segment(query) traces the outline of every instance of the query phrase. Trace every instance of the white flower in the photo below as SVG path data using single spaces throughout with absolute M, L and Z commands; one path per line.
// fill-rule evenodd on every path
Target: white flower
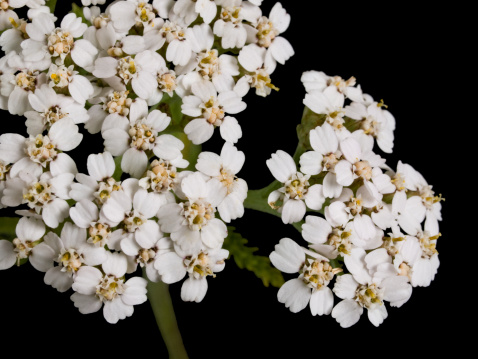
M 137 276 L 125 281 L 124 276 L 128 266 L 126 255 L 119 253 L 111 253 L 107 252 L 108 258 L 102 265 L 102 271 L 94 267 L 84 266 L 78 271 L 72 286 L 76 293 L 71 296 L 72 301 L 82 314 L 87 314 L 99 311 L 104 303 L 103 312 L 106 321 L 113 324 L 132 315 L 134 310 L 133 306 L 143 303 L 147 300 L 146 293 L 146 289 L 147 281 L 143 278 Z
M 385 249 L 378 249 L 366 255 L 364 249 L 354 248 L 350 256 L 345 257 L 345 264 L 347 268 L 351 273 L 338 277 L 333 290 L 337 296 L 343 300 L 335 306 L 332 311 L 332 315 L 342 327 L 346 328 L 352 326 L 359 320 L 364 308 L 367 309 L 369 319 L 372 324 L 378 327 L 388 316 L 384 301 L 389 301 L 391 306 L 402 306 L 411 296 L 412 288 L 408 283 L 408 279 L 402 276 L 398 276 L 396 271 L 391 262 L 391 258 Z
M 70 173 L 61 173 L 55 176 L 48 172 L 44 172 L 38 180 L 34 179 L 27 182 L 19 178 L 7 180 L 2 201 L 3 204 L 11 207 L 15 207 L 21 204 L 26 204 L 37 213 L 41 215 L 45 224 L 51 228 L 55 228 L 68 216 L 69 206 L 66 200 L 71 198 L 68 195 L 74 175 Z
M 134 101 L 128 97 L 130 91 L 114 91 L 113 89 L 109 89 L 107 93 L 102 96 L 100 96 L 98 102 L 103 103 L 94 105 L 88 110 L 89 120 L 85 125 L 85 129 L 92 134 L 100 132 L 105 119 L 109 114 L 117 114 L 121 116 L 127 116 L 131 105 Z
M 163 253 L 169 253 L 172 249 L 172 243 L 170 239 L 166 237 L 156 237 L 149 243 L 141 242 L 141 244 L 132 237 L 126 237 L 121 242 L 121 250 L 127 255 L 133 258 L 135 262 L 145 269 L 148 279 L 153 282 L 158 282 L 162 280 L 159 272 L 155 267 L 155 260 Z
M 60 173 L 69 172 L 76 174 L 77 170 L 76 165 L 69 155 L 62 153 L 58 151 L 69 151 L 77 147 L 82 139 L 83 135 L 78 132 L 78 128 L 70 118 L 65 118 L 52 124 L 47 136 L 44 136 L 40 134 L 35 137 L 31 136 L 27 139 L 20 135 L 16 134 L 4 134 L 0 136 L 0 159 L 13 164 L 9 174 L 13 177 L 24 174 L 29 174 L 35 177 L 39 177 L 43 170 L 49 164 L 50 170 L 54 176 Z
M 341 160 L 335 165 L 336 181 L 343 186 L 348 186 L 352 184 L 355 179 L 361 177 L 365 182 L 369 182 L 372 178 L 373 172 L 373 168 L 378 167 L 384 164 L 386 161 L 366 148 L 363 148 L 359 142 L 354 137 L 348 137 L 340 142 L 340 150 L 345 158 Z
M 112 223 L 112 227 L 119 225 L 118 229 L 112 232 L 109 240 L 113 248 L 117 248 L 119 242 L 127 238 L 134 239 L 138 244 L 144 248 L 152 248 L 162 236 L 157 222 L 152 219 L 157 213 L 160 207 L 164 204 L 159 196 L 154 193 L 149 193 L 145 190 L 138 187 L 137 180 L 133 179 L 127 179 L 135 185 L 135 191 L 116 191 L 111 193 L 110 197 L 104 204 L 101 209 L 101 216 Z
M 67 68 L 63 65 L 58 66 L 52 63 L 47 75 L 48 79 L 50 79 L 49 86 L 53 88 L 62 89 L 68 86 L 68 91 L 70 95 L 76 102 L 84 107 L 86 101 L 90 99 L 94 92 L 94 89 L 90 82 L 86 77 L 79 75 L 77 71 L 74 71 L 74 66 L 72 65 Z
M 176 67 L 176 73 L 180 75 L 194 71 L 198 72 L 202 79 L 212 81 L 217 91 L 220 92 L 232 90 L 235 83 L 233 77 L 239 75 L 239 70 L 236 58 L 233 56 L 224 54 L 220 55 L 216 49 L 213 49 L 214 41 L 214 36 L 211 28 L 206 24 L 202 24 L 187 29 L 187 36 L 192 49 L 196 54 L 189 63 L 182 67 Z
M 220 13 L 220 17 L 214 24 L 214 34 L 221 37 L 221 44 L 224 49 L 233 48 L 242 48 L 245 44 L 248 37 L 248 31 L 251 32 L 254 30 L 251 26 L 244 23 L 244 21 L 252 23 L 256 23 L 261 16 L 261 12 L 260 8 L 246 1 L 238 4 L 223 4 Z
M 265 66 L 273 71 L 276 66 L 276 61 L 283 65 L 292 56 L 294 55 L 294 50 L 288 41 L 279 35 L 287 30 L 290 22 L 290 17 L 280 3 L 276 3 L 269 14 L 269 18 L 263 16 L 260 18 L 255 26 L 255 34 L 254 43 L 267 49 L 265 56 Z
M 341 194 L 343 185 L 337 183 L 335 169 L 336 165 L 342 157 L 342 153 L 339 149 L 339 140 L 335 131 L 327 122 L 322 125 L 310 131 L 309 136 L 310 141 L 313 151 L 308 151 L 302 154 L 300 158 L 301 172 L 308 175 L 317 175 L 323 171 L 327 172 L 323 181 L 323 193 L 326 198 L 336 198 Z
M 119 1 L 113 4 L 109 9 L 109 14 L 116 30 L 120 33 L 126 33 L 136 24 L 140 24 L 144 27 L 156 17 L 152 5 L 148 3 L 150 1 L 136 0 L 128 0 L 126 1 Z
M 266 54 L 266 49 L 258 46 L 255 44 L 251 44 L 242 48 L 238 56 L 238 60 L 247 72 L 244 76 L 239 79 L 234 89 L 237 92 L 242 96 L 245 96 L 251 87 L 256 88 L 256 94 L 260 96 L 265 97 L 270 94 L 272 89 L 279 90 L 278 88 L 274 86 L 271 82 L 270 74 L 274 71 L 274 67 L 271 67 L 264 63 Z
M 46 82 L 46 77 L 44 73 L 40 73 L 37 71 L 32 71 L 26 68 L 22 68 L 19 73 L 7 72 L 1 76 L 1 92 L 2 96 L 8 97 L 7 107 L 10 114 L 22 115 L 27 111 L 32 110 L 28 98 L 29 94 L 34 92 L 36 88 L 40 87 L 40 85 Z
M 77 226 L 81 228 L 87 229 L 88 237 L 86 241 L 91 244 L 95 245 L 97 247 L 103 247 L 107 244 L 109 249 L 120 250 L 119 246 L 115 247 L 113 245 L 109 240 L 112 232 L 112 223 L 101 215 L 97 206 L 92 202 L 86 199 L 82 199 L 74 205 L 76 206 L 70 208 L 70 217 Z
M 405 239 L 398 244 L 398 253 L 395 257 L 394 264 L 400 274 L 407 277 L 410 281 L 413 287 L 420 286 L 424 287 L 429 286 L 436 274 L 440 263 L 438 257 L 438 253 L 436 249 L 436 243 L 441 234 L 431 234 L 427 231 L 421 232 L 414 236 L 406 236 Z
M 246 105 L 234 91 L 226 91 L 218 94 L 214 86 L 211 82 L 203 80 L 192 84 L 191 88 L 193 95 L 184 97 L 182 107 L 183 114 L 196 118 L 187 124 L 184 130 L 190 140 L 195 144 L 200 144 L 205 142 L 212 137 L 215 127 L 220 127 L 221 137 L 226 141 L 236 143 L 242 136 L 242 131 L 240 126 L 235 118 L 230 116 L 226 116 L 226 113 L 233 114 L 237 114 L 245 109 Z
M 340 76 L 334 76 L 332 77 L 327 75 L 323 72 L 315 71 L 307 71 L 302 74 L 301 80 L 305 88 L 307 93 L 317 90 L 321 91 L 325 90 L 328 86 L 335 86 L 339 92 L 344 94 L 345 96 L 353 101 L 362 103 L 363 101 L 364 103 L 362 89 L 361 91 L 360 86 L 354 87 L 356 83 L 355 77 L 351 77 L 347 80 L 342 79 Z
M 172 135 L 166 134 L 159 135 L 169 124 L 171 120 L 167 115 L 158 110 L 154 110 L 149 113 L 147 103 L 143 100 L 138 100 L 131 105 L 129 115 L 129 122 L 126 117 L 115 114 L 108 116 L 102 126 L 102 134 L 105 141 L 105 148 L 115 156 L 123 155 L 121 166 L 123 171 L 131 174 L 133 177 L 140 178 L 146 170 L 148 166 L 148 155 L 152 152 L 161 159 L 173 161 L 182 159 L 181 151 L 184 147 L 184 143 Z
M 314 112 L 318 114 L 322 114 L 326 115 L 326 120 L 337 132 L 339 139 L 343 139 L 349 134 L 348 130 L 344 127 L 344 119 L 345 111 L 343 108 L 345 99 L 343 94 L 339 92 L 335 86 L 329 86 L 322 91 L 320 90 L 314 90 L 306 94 L 303 103 Z
M 34 111 L 29 111 L 25 112 L 27 131 L 29 135 L 34 136 L 42 134 L 45 129 L 49 129 L 55 122 L 65 119 L 71 119 L 74 124 L 83 123 L 89 119 L 86 109 L 71 97 L 61 95 L 57 95 L 55 91 L 47 85 L 45 83 L 33 93 L 29 95 L 29 101 Z
M 283 284 L 278 293 L 278 298 L 279 302 L 283 303 L 294 313 L 301 311 L 310 303 L 310 307 L 312 315 L 328 315 L 332 311 L 333 303 L 333 295 L 331 289 L 327 286 L 337 272 L 342 270 L 332 268 L 327 259 L 314 252 L 303 249 L 295 242 L 288 238 L 284 238 L 275 246 L 275 250 L 271 253 L 269 257 L 273 265 L 278 269 L 285 273 L 300 273 L 298 278 L 290 280 Z
M 182 180 L 181 187 L 183 194 L 187 197 L 187 201 L 177 204 L 175 203 L 167 204 L 161 207 L 157 215 L 162 232 L 169 233 L 176 247 L 177 246 L 184 252 L 191 254 L 198 253 L 203 246 L 210 249 L 220 248 L 227 234 L 227 229 L 224 223 L 220 219 L 214 218 L 216 207 L 224 197 L 227 191 L 217 178 L 206 181 L 201 173 L 194 173 L 187 176 Z
M 181 297 L 183 301 L 188 301 L 201 302 L 206 294 L 208 287 L 206 278 L 209 276 L 215 277 L 215 274 L 223 270 L 225 266 L 225 260 L 229 254 L 227 250 L 219 248 L 214 249 L 203 249 L 198 253 L 193 255 L 188 252 L 180 252 L 180 254 L 173 251 L 164 253 L 156 257 L 154 265 L 161 276 L 162 281 L 169 284 L 174 283 L 182 279 L 187 274 L 189 274 L 188 278 L 183 283 L 181 290 Z
M 117 91 L 122 91 L 126 90 L 126 86 L 131 82 L 132 89 L 139 97 L 145 100 L 152 96 L 155 89 L 158 85 L 157 79 L 154 75 L 154 70 L 157 65 L 151 60 L 155 57 L 148 49 L 136 55 L 134 59 L 130 56 L 123 57 L 118 59 L 111 57 L 106 57 L 98 58 L 95 62 L 95 67 L 93 73 L 94 76 L 104 79 L 111 87 Z
M 269 195 L 268 202 L 271 207 L 276 208 L 276 203 L 279 199 L 283 199 L 283 205 L 278 207 L 281 209 L 281 218 L 284 223 L 294 223 L 300 221 L 306 213 L 306 206 L 312 209 L 320 210 L 325 200 L 322 190 L 323 185 L 317 184 L 310 186 L 308 180 L 311 175 L 304 175 L 300 172 L 298 172 L 296 166 L 292 157 L 284 151 L 278 150 L 266 163 L 273 176 L 284 185 L 278 190 L 274 191 Z
M 42 221 L 32 218 L 23 217 L 18 222 L 15 229 L 16 237 L 13 241 L 0 240 L 0 270 L 8 269 L 15 264 L 19 265 L 21 260 L 29 258 L 30 262 L 36 269 L 40 269 L 38 264 L 41 259 L 41 257 L 37 255 L 33 255 L 32 249 L 36 246 L 45 232 L 45 226 Z
M 30 38 L 22 42 L 22 52 L 26 59 L 24 60 L 37 62 L 45 58 L 56 58 L 56 65 L 62 65 L 67 55 L 71 53 L 73 61 L 81 66 L 85 64 L 85 60 L 88 62 L 84 57 L 84 50 L 81 44 L 76 52 L 75 38 L 81 37 L 87 28 L 87 25 L 83 23 L 81 18 L 77 18 L 75 14 L 71 13 L 65 16 L 60 24 L 60 28 L 56 28 L 53 20 L 49 14 L 41 13 L 32 19 L 32 23 L 26 24 L 26 31 Z
M 383 102 L 378 103 L 374 102 L 366 106 L 363 103 L 353 102 L 348 106 L 345 107 L 345 115 L 360 122 L 360 128 L 363 129 L 366 134 L 372 136 L 377 139 L 377 143 L 381 150 L 387 153 L 392 153 L 393 145 L 394 136 L 393 132 L 395 129 L 395 120 L 389 111 L 383 109 L 384 105 Z
M 106 250 L 102 247 L 96 247 L 86 242 L 86 230 L 67 222 L 64 226 L 59 237 L 54 233 L 50 232 L 44 237 L 44 241 L 32 249 L 32 264 L 36 269 L 46 272 L 45 277 L 45 283 L 51 285 L 60 292 L 64 292 L 70 288 L 78 271 L 83 265 L 94 266 L 102 264 L 106 259 Z M 59 264 L 54 267 L 54 263 Z
M 178 0 L 175 4 L 173 8 L 174 13 L 183 18 L 186 24 L 190 24 L 197 18 L 198 14 L 202 17 L 205 23 L 208 24 L 213 20 L 216 15 L 217 11 L 217 7 L 214 0 Z
M 240 151 L 230 143 L 226 142 L 223 146 L 220 156 L 211 152 L 200 152 L 196 166 L 196 169 L 208 176 L 218 179 L 227 190 L 227 194 L 223 200 L 218 204 L 218 210 L 222 220 L 228 223 L 232 220 L 243 216 L 244 212 L 243 202 L 247 196 L 247 183 L 242 179 L 235 177 L 243 166 L 245 159 L 244 153 Z

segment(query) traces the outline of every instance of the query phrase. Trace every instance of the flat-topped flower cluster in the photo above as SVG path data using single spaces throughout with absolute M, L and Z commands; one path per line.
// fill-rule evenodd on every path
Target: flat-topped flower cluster
M 310 71 L 303 74 L 302 81 L 307 92 L 304 101 L 308 109 L 302 121 L 318 124 L 308 132 L 306 149 L 300 156 L 299 169 L 290 154 L 278 150 L 266 163 L 276 180 L 282 184 L 281 188 L 270 193 L 268 201 L 271 207 L 279 210 L 284 223 L 302 222 L 302 237 L 307 243 L 307 249 L 289 238 L 282 238 L 270 256 L 271 262 L 284 273 L 299 273 L 298 278 L 287 281 L 278 292 L 278 299 L 293 312 L 301 311 L 309 304 L 313 315 L 331 314 L 342 327 L 350 327 L 358 321 L 365 307 L 369 320 L 377 327 L 388 316 L 385 301 L 396 307 L 403 305 L 411 296 L 413 286 L 428 286 L 435 276 L 439 263 L 436 245 L 440 235 L 438 222 L 441 218 L 441 195 L 437 196 L 422 175 L 410 165 L 399 162 L 394 172 L 382 157 L 373 151 L 375 142 L 383 152 L 392 153 L 394 136 L 395 120 L 382 101 L 378 102 L 363 92 L 354 79 L 344 80 L 338 76 L 330 77 L 321 72 Z M 342 300 L 334 306 L 334 294 Z M 328 286 L 335 276 L 335 283 L 332 290 Z M 313 214 L 322 213 L 325 218 Z
M 45 282 L 61 292 L 73 289 L 72 300 L 81 313 L 92 313 L 102 309 L 107 322 L 114 323 L 133 314 L 133 306 L 146 301 L 146 279 L 132 275 L 142 266 L 149 280 L 173 283 L 187 277 L 182 286 L 182 300 L 201 302 L 207 291 L 207 278 L 222 270 L 229 252 L 221 247 L 227 234 L 226 223 L 243 215 L 248 184 L 237 176 L 244 163 L 245 155 L 234 146 L 243 135 L 235 115 L 247 107 L 242 99 L 252 87 L 259 96 L 266 96 L 275 88 L 270 77 L 278 63 L 283 64 L 294 54 L 291 44 L 280 35 L 289 27 L 290 17 L 278 2 L 266 17 L 260 9 L 261 0 L 153 0 L 115 1 L 102 11 L 103 0 L 83 0 L 82 14 L 68 13 L 57 26 L 57 20 L 43 0 L 1 0 L 0 5 L 0 45 L 5 54 L 0 60 L 0 107 L 13 115 L 25 116 L 26 135 L 7 133 L 0 135 L 0 207 L 23 207 L 16 212 L 20 216 L 14 241 L 0 240 L 0 270 L 29 261 L 35 269 L 45 272 Z M 200 152 L 194 171 L 186 170 L 190 162 L 183 157 L 184 143 L 174 135 L 182 131 L 195 146 L 210 140 L 216 127 L 225 141 L 220 153 Z M 81 145 L 83 137 L 79 125 L 104 143 L 104 152 L 90 155 L 87 160 L 87 174 L 79 173 L 75 161 L 67 153 Z M 27 19 L 18 18 L 15 9 L 28 6 Z

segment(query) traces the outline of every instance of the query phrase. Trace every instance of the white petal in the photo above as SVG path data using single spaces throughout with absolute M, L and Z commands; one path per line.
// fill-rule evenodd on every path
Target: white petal
M 290 199 L 285 202 L 283 207 L 281 216 L 283 223 L 287 224 L 299 222 L 304 216 L 306 212 L 306 207 L 305 203 L 301 200 Z
M 342 328 L 347 328 L 357 323 L 361 316 L 363 312 L 363 308 L 355 301 L 351 299 L 345 299 L 336 305 L 333 309 L 331 314 L 333 318 L 335 318 Z
M 278 292 L 278 301 L 285 304 L 285 306 L 291 310 L 291 312 L 296 313 L 304 309 L 307 305 L 311 297 L 311 291 L 302 280 L 297 278 L 298 279 L 292 279 L 288 281 L 282 285 Z
M 188 278 L 183 284 L 181 290 L 181 299 L 184 301 L 188 301 L 201 302 L 204 297 L 206 293 L 208 288 L 207 281 L 205 278 L 199 279 Z
M 310 307 L 312 315 L 328 315 L 332 312 L 334 300 L 332 291 L 327 287 L 322 287 L 321 289 L 313 292 L 310 299 Z
M 49 269 L 46 273 L 44 278 L 44 282 L 49 285 L 56 289 L 60 292 L 64 292 L 71 288 L 72 284 L 73 284 L 73 280 L 71 276 L 68 272 L 62 272 L 61 267 L 57 266 Z
M 276 268 L 285 273 L 298 273 L 305 261 L 305 254 L 301 247 L 294 241 L 289 238 L 282 238 L 279 243 L 275 247 L 274 251 L 269 256 L 271 262 Z

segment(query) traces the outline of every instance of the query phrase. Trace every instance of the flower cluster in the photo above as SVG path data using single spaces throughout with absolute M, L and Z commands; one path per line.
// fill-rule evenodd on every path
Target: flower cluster
M 207 291 L 207 278 L 222 270 L 229 252 L 221 247 L 227 234 L 226 223 L 243 216 L 248 186 L 238 175 L 246 156 L 234 146 L 243 135 L 235 115 L 247 108 L 242 99 L 252 87 L 259 96 L 266 96 L 274 89 L 270 77 L 278 63 L 283 64 L 294 54 L 291 44 L 280 35 L 289 27 L 290 17 L 278 2 L 266 17 L 260 9 L 261 0 L 129 0 L 115 1 L 102 11 L 103 0 L 82 0 L 81 13 L 69 13 L 56 25 L 56 18 L 42 0 L 1 0 L 0 5 L 0 45 L 5 54 L 0 60 L 0 108 L 14 115 L 25 116 L 26 136 L 8 132 L 0 136 L 0 202 L 2 207 L 24 207 L 16 212 L 20 216 L 14 241 L 0 240 L 0 270 L 22 264 L 28 259 L 34 268 L 45 273 L 45 283 L 62 292 L 72 289 L 71 301 L 84 315 L 103 309 L 105 319 L 112 324 L 133 314 L 133 306 L 146 301 L 146 279 L 132 275 L 141 267 L 152 282 L 175 283 L 187 276 L 180 293 L 183 300 L 201 302 Z M 87 174 L 78 172 L 77 165 L 67 152 L 79 147 L 84 137 L 80 125 L 104 144 L 104 152 L 90 155 L 87 160 Z M 216 126 L 225 142 L 220 153 L 201 152 L 197 159 L 183 158 L 185 147 L 201 144 L 212 138 Z M 14 9 L 28 6 L 27 19 L 19 19 Z
M 370 95 L 364 94 L 353 77 L 346 81 L 337 76 L 331 77 L 321 72 L 311 71 L 303 73 L 302 81 L 307 92 L 304 102 L 308 109 L 302 123 L 307 126 L 308 116 L 313 116 L 316 125 L 308 134 L 307 150 L 300 155 L 299 170 L 291 155 L 279 150 L 267 162 L 267 166 L 281 187 L 269 194 L 269 206 L 278 210 L 284 223 L 295 223 L 301 221 L 303 239 L 308 243 L 308 248 L 302 247 L 290 238 L 283 238 L 269 256 L 273 265 L 284 273 L 299 273 L 299 277 L 286 282 L 278 292 L 278 299 L 293 312 L 298 312 L 309 304 L 313 315 L 331 314 L 342 327 L 350 327 L 358 321 L 365 307 L 372 325 L 379 326 L 387 316 L 385 301 L 396 307 L 403 305 L 411 296 L 413 286 L 428 286 L 435 276 L 439 263 L 436 245 L 440 235 L 438 222 L 441 218 L 441 195 L 437 196 L 422 175 L 410 165 L 399 162 L 395 172 L 373 150 L 375 142 L 382 151 L 390 153 L 393 147 L 395 121 L 383 101 L 377 102 Z M 325 218 L 310 214 L 306 215 L 307 211 L 323 214 Z M 334 306 L 334 294 L 342 300 Z M 335 277 L 335 283 L 332 290 L 327 286 Z

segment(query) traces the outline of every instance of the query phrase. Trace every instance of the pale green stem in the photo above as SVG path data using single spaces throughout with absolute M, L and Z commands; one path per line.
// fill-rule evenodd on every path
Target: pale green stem
M 176 319 L 171 298 L 169 292 L 169 285 L 162 282 L 155 283 L 148 280 L 147 290 L 149 291 L 147 295 L 156 319 L 157 324 L 168 351 L 170 359 L 187 359 L 188 357 L 186 350 L 183 343 Z M 147 279 L 145 272 L 143 276 Z

